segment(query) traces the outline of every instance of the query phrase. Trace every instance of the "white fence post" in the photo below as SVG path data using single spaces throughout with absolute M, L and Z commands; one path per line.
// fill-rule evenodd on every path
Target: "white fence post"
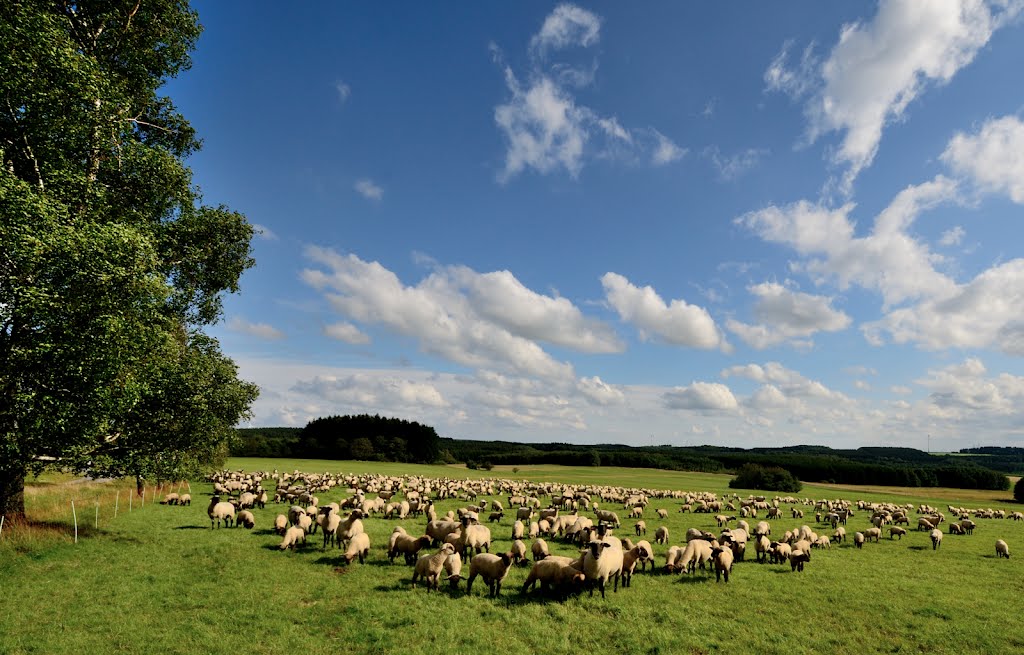
M 74 543 L 77 544 L 78 539 L 77 516 L 75 509 L 74 501 L 71 499 L 71 507 L 73 512 L 74 526 Z
M 114 518 L 116 519 L 118 511 L 119 501 L 119 490 L 116 494 L 115 501 L 115 509 Z

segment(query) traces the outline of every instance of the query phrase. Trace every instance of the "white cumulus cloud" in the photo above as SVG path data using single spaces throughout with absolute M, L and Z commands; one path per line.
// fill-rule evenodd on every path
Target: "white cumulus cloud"
M 383 188 L 367 178 L 356 180 L 354 188 L 359 194 L 368 199 L 378 201 L 382 199 L 384 192 Z
M 363 345 L 371 343 L 370 337 L 359 330 L 355 325 L 345 322 L 340 322 L 325 326 L 324 330 L 324 334 L 334 339 L 355 345 Z
M 237 316 L 228 320 L 226 324 L 226 328 L 231 331 L 267 340 L 279 340 L 285 338 L 285 333 L 278 329 L 267 323 L 254 323 Z
M 738 407 L 738 403 L 728 386 L 718 383 L 695 382 L 685 387 L 677 387 L 667 391 L 662 395 L 665 406 L 671 409 L 680 409 L 710 411 L 724 411 L 733 410 Z
M 718 348 L 727 351 L 730 347 L 715 322 L 704 308 L 676 299 L 667 304 L 651 286 L 637 287 L 623 276 L 609 271 L 601 279 L 608 304 L 617 311 L 621 319 L 636 326 L 644 338 L 655 338 L 669 344 L 705 349 Z
M 833 332 L 845 329 L 851 324 L 851 318 L 841 311 L 832 308 L 830 298 L 790 290 L 781 284 L 768 282 L 752 286 L 748 290 L 758 298 L 754 308 L 754 315 L 758 325 L 750 325 L 731 319 L 726 324 L 728 329 L 754 348 L 761 349 L 787 342 L 801 347 L 805 342 L 799 340 L 821 331 Z
M 1015 116 L 1007 116 L 986 121 L 976 134 L 958 133 L 952 138 L 941 156 L 942 161 L 952 168 L 957 174 L 969 177 L 982 191 L 1005 194 L 1015 203 L 1024 204 L 1024 122 Z

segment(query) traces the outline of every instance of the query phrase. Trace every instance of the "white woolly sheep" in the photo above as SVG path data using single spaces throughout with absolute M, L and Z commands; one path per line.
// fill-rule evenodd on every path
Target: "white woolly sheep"
M 432 520 L 427 523 L 426 527 L 425 534 L 431 538 L 432 544 L 436 544 L 444 541 L 445 537 L 449 534 L 460 530 L 461 526 L 460 523 L 449 520 Z
M 601 591 L 602 598 L 605 598 L 605 587 L 609 578 L 614 578 L 613 592 L 617 592 L 618 584 L 623 562 L 623 553 L 620 542 L 616 537 L 607 536 L 602 540 L 589 543 L 583 557 L 583 570 L 590 588 L 590 595 L 593 596 L 593 588 L 596 583 Z
M 517 520 L 513 523 L 512 530 L 512 534 L 511 539 L 515 540 L 522 539 L 525 535 L 526 528 L 524 524 L 521 520 Z
M 346 544 L 352 537 L 365 531 L 361 519 L 364 515 L 361 510 L 356 509 L 351 512 L 348 518 L 342 521 L 338 528 L 337 539 L 341 542 Z
M 965 533 L 964 529 L 959 524 L 955 523 L 949 523 L 949 534 L 954 535 L 964 535 Z
M 529 507 L 524 507 L 517 508 L 516 520 L 529 521 L 533 518 L 533 509 Z
M 540 533 L 540 529 L 539 522 L 531 521 L 528 529 L 527 536 L 530 539 L 534 539 L 538 537 Z
M 458 553 L 452 553 L 444 560 L 444 569 L 452 590 L 456 590 L 461 577 L 462 559 Z
M 877 527 L 873 527 L 863 531 L 864 536 L 865 540 L 869 541 L 873 539 L 876 543 L 879 541 L 881 534 L 881 529 Z
M 667 510 L 662 508 L 663 509 L 657 509 L 656 512 L 659 518 L 663 520 L 668 518 L 668 514 L 669 514 Z
M 729 575 L 733 566 L 734 558 L 732 550 L 726 547 L 721 546 L 712 550 L 712 560 L 714 564 L 716 575 L 716 582 L 720 582 L 724 575 L 725 583 L 728 583 Z
M 523 541 L 519 539 L 513 540 L 513 543 L 509 552 L 514 564 L 525 564 L 526 560 L 526 547 Z
M 190 507 L 191 501 L 191 495 L 187 493 L 185 494 L 181 494 L 178 501 L 178 505 L 189 505 Z
M 865 535 L 861 532 L 857 531 L 854 536 L 854 543 L 857 548 L 862 548 L 865 541 Z
M 767 562 L 771 545 L 770 539 L 766 535 L 762 534 L 754 538 L 754 544 L 755 548 L 756 560 L 759 563 L 763 563 Z
M 464 519 L 464 523 L 459 541 L 456 546 L 456 550 L 465 557 L 469 555 L 471 549 L 475 549 L 478 555 L 482 550 L 489 552 L 491 537 L 490 531 L 486 526 L 478 524 L 470 524 L 468 519 Z
M 393 530 L 389 537 L 388 550 L 389 554 L 394 548 L 394 544 L 397 539 L 399 534 L 406 535 L 407 531 L 401 526 L 396 526 Z
M 213 495 L 207 511 L 211 521 L 211 529 L 213 529 L 216 521 L 216 527 L 220 527 L 222 520 L 225 527 L 230 527 L 235 517 L 235 506 L 228 502 L 220 502 L 220 495 Z
M 695 573 L 698 565 L 704 570 L 707 562 L 711 560 L 713 548 L 710 542 L 700 539 L 696 539 L 688 542 L 679 559 L 676 566 L 680 571 L 688 573 Z
M 542 560 L 548 557 L 550 553 L 547 544 L 545 540 L 539 538 L 534 540 L 531 546 L 531 553 L 535 562 Z
M 641 536 L 641 534 L 646 534 L 646 525 L 645 521 L 641 520 L 636 522 L 634 527 L 637 536 Z
M 287 529 L 283 540 L 279 546 L 281 550 L 290 549 L 288 548 L 294 549 L 299 542 L 305 544 L 306 538 L 306 533 L 301 527 L 293 525 Z
M 420 550 L 430 545 L 430 538 L 426 535 L 419 537 L 412 537 L 411 535 L 398 533 L 392 533 L 391 538 L 391 547 L 388 553 L 389 562 L 393 562 L 395 557 L 399 554 L 403 555 L 407 565 L 413 565 Z
M 247 529 L 252 529 L 255 524 L 255 518 L 251 511 L 247 510 L 243 510 L 238 513 L 235 524 L 236 527 L 243 526 Z
M 959 525 L 966 534 L 972 535 L 976 525 L 974 521 L 967 519 L 965 519 L 960 521 Z
M 1009 560 L 1010 556 L 1008 545 L 1004 540 L 1000 539 L 995 542 L 995 549 L 997 558 L 1005 557 Z
M 412 578 L 412 585 L 415 587 L 418 580 L 421 578 L 426 582 L 428 593 L 431 589 L 438 590 L 438 582 L 446 560 L 453 552 L 450 545 L 445 544 L 436 554 L 426 554 L 422 556 L 416 561 Z
M 320 509 L 321 513 L 318 520 L 321 525 L 323 534 L 323 541 L 322 550 L 325 550 L 327 546 L 337 544 L 340 548 L 340 542 L 337 538 L 337 534 L 341 523 L 341 518 L 338 512 L 329 505 Z
M 892 526 L 889 528 L 890 536 L 891 540 L 898 536 L 900 540 L 902 540 L 902 536 L 906 535 L 908 531 L 902 527 L 896 526 Z
M 534 563 L 524 583 L 521 593 L 525 593 L 539 582 L 541 586 L 541 591 L 546 593 L 550 587 L 555 593 L 568 594 L 581 591 L 586 578 L 583 572 L 572 566 L 572 558 L 562 557 L 551 557 Z
M 941 543 L 943 535 L 942 531 L 936 528 L 931 531 L 930 536 L 933 546 L 933 550 L 937 549 Z
M 669 529 L 665 526 L 661 526 L 656 530 L 655 537 L 655 541 L 660 545 L 668 543 L 669 539 Z
M 498 511 L 494 511 L 489 514 L 488 518 L 488 522 L 500 522 L 503 517 L 503 512 Z
M 177 505 L 179 502 L 179 495 L 176 493 L 167 493 L 164 497 L 160 502 L 160 504 L 169 505 Z
M 470 572 L 467 581 L 467 594 L 470 594 L 474 579 L 479 575 L 488 584 L 490 597 L 497 597 L 500 593 L 501 585 L 512 563 L 512 557 L 507 553 L 496 554 L 484 553 L 478 553 L 470 561 Z
M 841 526 L 836 528 L 832 537 L 833 541 L 840 543 L 845 541 L 846 535 L 846 531 L 844 527 Z
M 364 532 L 353 536 L 349 542 L 344 556 L 346 563 L 350 563 L 358 557 L 360 564 L 364 563 L 364 559 L 369 555 L 370 543 L 369 536 Z
M 771 547 L 770 555 L 772 563 L 780 564 L 788 560 L 792 550 L 790 544 L 783 542 L 772 542 Z
M 275 519 L 274 524 L 274 529 L 278 534 L 283 536 L 287 529 L 288 525 L 287 517 L 283 514 L 278 514 Z

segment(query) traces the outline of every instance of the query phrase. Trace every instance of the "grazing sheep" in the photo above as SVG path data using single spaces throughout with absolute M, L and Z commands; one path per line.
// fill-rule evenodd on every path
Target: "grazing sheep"
M 283 536 L 287 529 L 288 525 L 287 517 L 282 514 L 278 514 L 275 519 L 274 524 L 274 531 Z
M 646 535 L 646 525 L 645 521 L 641 520 L 636 522 L 635 527 L 636 536 L 641 536 L 642 534 Z
M 365 515 L 360 509 L 356 509 L 351 512 L 348 518 L 341 522 L 338 528 L 337 535 L 337 541 L 347 544 L 350 539 L 356 535 L 364 532 L 364 527 L 361 518 Z
M 955 523 L 949 523 L 949 534 L 954 535 L 952 534 L 959 535 L 964 535 L 965 533 L 964 529 L 959 524 Z
M 519 539 L 513 541 L 512 546 L 509 552 L 514 564 L 525 564 L 526 560 L 526 547 L 523 541 Z
M 446 536 L 461 529 L 460 523 L 449 520 L 432 520 L 427 523 L 425 534 L 431 538 L 433 544 L 443 542 Z
M 369 555 L 370 543 L 369 536 L 365 533 L 361 533 L 356 535 L 350 540 L 344 556 L 346 563 L 350 564 L 353 560 L 358 557 L 360 564 L 364 563 L 364 559 Z
M 590 542 L 583 556 L 583 570 L 590 588 L 590 595 L 593 596 L 593 588 L 596 583 L 601 591 L 602 598 L 605 598 L 605 587 L 609 578 L 614 578 L 613 592 L 617 592 L 618 583 L 623 563 L 623 553 L 620 542 L 616 537 L 607 536 L 603 540 Z
M 220 502 L 220 496 L 216 494 L 212 496 L 210 504 L 208 507 L 208 515 L 211 521 L 211 529 L 213 529 L 215 521 L 218 528 L 223 520 L 224 527 L 230 527 L 235 517 L 235 507 L 230 502 Z
M 701 569 L 705 569 L 706 563 L 711 560 L 713 548 L 711 543 L 707 541 L 698 539 L 688 542 L 679 559 L 676 566 L 680 571 L 688 573 L 695 573 L 698 563 Z
M 845 541 L 846 535 L 846 531 L 844 527 L 840 526 L 836 528 L 832 537 L 832 540 L 838 543 Z
M 288 548 L 294 549 L 300 541 L 305 545 L 306 537 L 306 533 L 301 527 L 293 525 L 287 529 L 283 540 L 279 546 L 281 550 L 290 549 Z
M 503 517 L 503 512 L 499 511 L 494 511 L 489 514 L 488 521 L 491 522 L 500 522 Z
M 526 521 L 530 521 L 533 516 L 533 509 L 529 507 L 518 507 L 516 515 L 516 520 Z
M 447 575 L 452 590 L 457 589 L 458 583 L 461 578 L 462 559 L 458 553 L 452 553 L 444 560 L 444 569 Z
M 164 499 L 159 504 L 170 505 L 178 505 L 180 498 L 177 493 L 169 493 L 164 496 Z
M 430 545 L 430 538 L 426 535 L 419 537 L 412 537 L 411 535 L 399 533 L 392 533 L 391 538 L 391 547 L 388 553 L 389 562 L 393 562 L 395 557 L 399 554 L 403 554 L 407 565 L 413 565 L 420 550 Z
M 857 548 L 862 548 L 865 541 L 865 535 L 861 532 L 857 531 L 854 536 L 854 543 Z
M 969 535 L 973 535 L 973 532 L 976 526 L 975 522 L 968 519 L 965 519 L 960 521 L 959 525 L 965 533 Z
M 255 518 L 251 511 L 243 510 L 238 513 L 235 524 L 236 527 L 243 526 L 247 529 L 252 529 L 255 524 Z
M 542 592 L 546 592 L 550 588 L 557 593 L 566 594 L 577 593 L 581 591 L 586 579 L 585 573 L 572 566 L 572 559 L 564 557 L 552 557 L 534 563 L 520 593 L 525 593 L 540 582 Z
M 511 539 L 516 540 L 521 539 L 525 536 L 526 528 L 524 524 L 521 520 L 516 520 L 513 524 L 512 530 L 512 534 Z
M 186 505 L 190 506 L 191 502 L 191 495 L 187 493 L 185 494 L 181 494 L 178 501 L 178 505 Z
M 470 561 L 470 572 L 467 581 L 467 594 L 470 594 L 474 579 L 479 575 L 488 584 L 490 597 L 497 597 L 500 593 L 501 585 L 512 563 L 512 559 L 508 553 L 495 554 L 485 553 L 478 553 Z
M 659 545 L 663 544 L 667 544 L 669 540 L 669 529 L 665 526 L 660 526 L 656 531 L 655 536 L 655 540 Z
M 926 518 L 923 517 L 918 519 L 918 531 L 930 530 L 934 529 L 935 525 Z
M 877 544 L 879 540 L 881 535 L 881 531 L 879 527 L 875 527 L 867 529 L 863 532 L 865 539 L 869 541 L 873 539 Z
M 943 536 L 942 531 L 936 528 L 931 531 L 930 536 L 933 546 L 933 550 L 936 550 L 941 543 Z
M 415 587 L 418 580 L 422 578 L 426 583 L 428 593 L 432 589 L 437 590 L 440 576 L 447 558 L 454 552 L 449 544 L 444 544 L 436 554 L 426 554 L 422 556 L 415 562 L 415 566 L 412 578 L 412 585 Z
M 997 558 L 1005 557 L 1009 560 L 1010 556 L 1008 545 L 1004 540 L 1000 539 L 995 542 L 995 549 Z
M 310 533 L 313 525 L 313 521 L 308 515 L 304 514 L 298 517 L 298 521 L 296 525 L 302 529 L 308 534 Z
M 788 560 L 792 550 L 790 544 L 783 542 L 772 542 L 771 547 L 770 556 L 772 563 L 780 564 Z
M 387 549 L 389 553 L 394 549 L 395 543 L 398 538 L 399 534 L 403 535 L 407 534 L 406 530 L 400 526 L 396 526 L 389 537 L 389 543 Z
M 804 564 L 805 563 L 810 561 L 810 551 L 794 550 L 790 554 L 789 559 L 792 571 L 797 572 L 803 572 Z
M 548 557 L 550 553 L 547 544 L 545 540 L 538 538 L 534 540 L 531 546 L 531 553 L 535 562 L 542 560 Z
M 716 582 L 720 582 L 724 574 L 725 583 L 728 583 L 729 575 L 733 566 L 734 558 L 732 550 L 723 546 L 712 549 L 712 560 L 714 564 L 716 575 Z
M 489 551 L 491 536 L 490 531 L 486 526 L 469 522 L 469 518 L 464 518 L 462 530 L 460 538 L 456 545 L 456 550 L 465 557 L 469 555 L 470 549 L 475 549 L 478 555 L 482 551 Z
M 896 526 L 889 527 L 890 537 L 891 540 L 897 536 L 902 540 L 902 536 L 906 535 L 908 531 L 902 527 Z
M 656 512 L 659 518 L 660 519 L 664 520 L 668 518 L 668 511 L 664 509 L 658 509 Z

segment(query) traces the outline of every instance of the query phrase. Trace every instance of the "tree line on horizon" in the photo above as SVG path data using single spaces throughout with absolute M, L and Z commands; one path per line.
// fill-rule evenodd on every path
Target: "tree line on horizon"
M 823 446 L 797 446 L 748 449 L 707 445 L 682 447 L 669 446 L 583 445 L 563 443 L 531 444 L 499 441 L 463 440 L 439 437 L 433 427 L 400 419 L 366 415 L 317 418 L 302 428 L 238 428 L 230 454 L 249 457 L 347 459 L 423 463 L 465 463 L 468 467 L 488 469 L 501 465 L 526 465 L 607 466 L 722 473 L 738 472 L 746 465 L 781 469 L 806 482 L 919 487 L 945 487 L 1004 490 L 1011 486 L 1005 474 L 1020 471 L 1024 465 L 1002 471 L 978 463 L 996 457 L 991 454 L 937 456 L 916 449 L 892 447 L 864 447 L 856 449 L 834 449 Z M 1010 466 L 1014 454 L 1004 453 L 999 463 Z

